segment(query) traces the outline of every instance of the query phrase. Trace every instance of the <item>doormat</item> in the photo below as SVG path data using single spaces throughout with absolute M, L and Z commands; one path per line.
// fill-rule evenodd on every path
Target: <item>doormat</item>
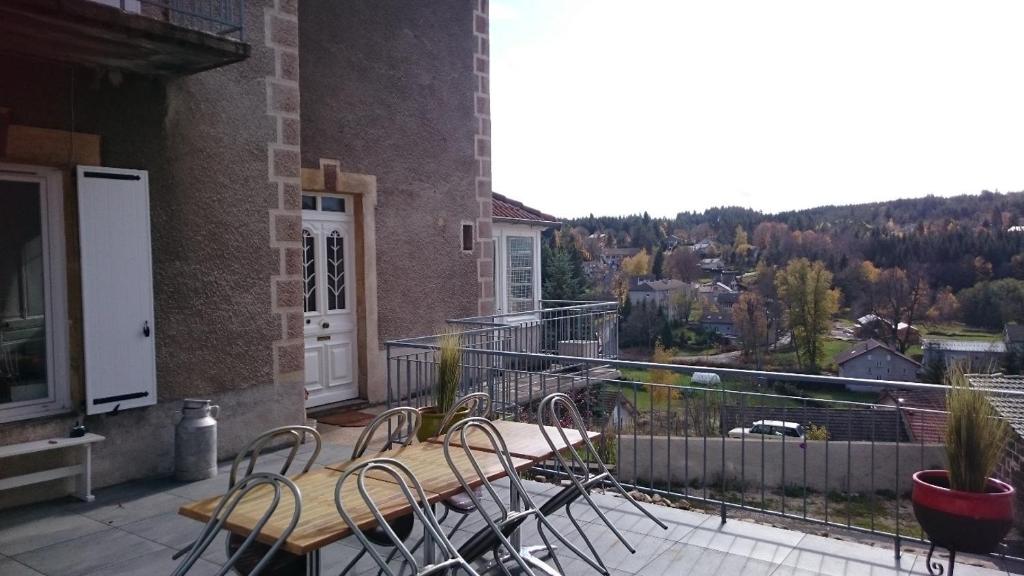
M 375 415 L 349 409 L 340 409 L 312 415 L 318 422 L 341 427 L 363 427 L 370 423 L 375 417 Z

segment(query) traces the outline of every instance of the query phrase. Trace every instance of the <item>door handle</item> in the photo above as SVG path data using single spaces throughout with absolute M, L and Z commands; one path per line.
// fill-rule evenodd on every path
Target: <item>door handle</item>
M 148 321 L 144 321 L 143 329 L 143 333 L 144 337 L 150 337 L 151 333 L 151 330 Z
M 321 325 L 322 329 L 328 329 L 330 326 L 331 325 L 327 322 L 323 322 Z

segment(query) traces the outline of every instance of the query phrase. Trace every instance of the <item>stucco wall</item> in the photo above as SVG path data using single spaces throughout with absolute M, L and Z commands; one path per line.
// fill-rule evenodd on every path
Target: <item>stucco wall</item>
M 481 246 L 468 254 L 461 251 L 461 222 L 477 222 L 480 207 L 476 195 L 475 137 L 478 126 L 474 97 L 477 87 L 473 58 L 479 42 L 474 35 L 474 0 L 451 0 L 440 2 L 302 0 L 299 11 L 302 108 L 302 166 L 316 168 L 321 158 L 338 159 L 342 171 L 373 175 L 377 178 L 376 246 L 380 340 L 437 332 L 447 318 L 476 315 L 481 290 L 477 262 Z
M 723 472 L 728 481 L 743 480 L 750 486 L 773 488 L 804 485 L 819 492 L 844 491 L 867 493 L 880 490 L 907 492 L 911 486 L 911 475 L 918 470 L 945 467 L 944 445 L 901 444 L 878 442 L 828 442 L 809 441 L 804 449 L 796 442 L 767 441 L 763 442 L 749 440 L 693 437 L 687 438 L 637 437 L 622 435 L 616 462 L 619 480 L 632 482 L 635 477 L 643 483 L 667 484 L 670 478 L 674 487 L 689 483 L 720 482 Z
M 95 449 L 95 483 L 101 486 L 131 478 L 169 473 L 172 469 L 174 412 L 184 397 L 210 397 L 221 404 L 220 456 L 231 455 L 254 431 L 303 420 L 301 379 L 279 378 L 281 361 L 275 362 L 273 344 L 283 338 L 282 316 L 272 308 L 272 277 L 282 273 L 279 251 L 271 248 L 271 209 L 281 212 L 279 187 L 268 180 L 268 144 L 277 140 L 277 120 L 268 115 L 267 77 L 276 75 L 275 53 L 264 44 L 265 11 L 274 1 L 246 2 L 246 39 L 252 46 L 252 57 L 241 63 L 183 78 L 161 79 L 129 75 L 119 79 L 91 70 L 13 58 L 0 58 L 0 78 L 11 79 L 0 92 L 0 107 L 11 108 L 11 123 L 100 134 L 103 165 L 149 170 L 156 324 L 158 406 L 84 419 L 87 427 L 109 438 Z M 0 424 L 0 444 L 66 434 L 77 415 Z M 298 189 L 291 192 L 297 213 Z
M 882 350 L 877 349 L 844 362 L 840 367 L 840 376 L 844 377 L 904 381 L 916 381 L 916 374 L 919 366 L 903 358 Z M 878 366 L 879 362 L 883 366 Z

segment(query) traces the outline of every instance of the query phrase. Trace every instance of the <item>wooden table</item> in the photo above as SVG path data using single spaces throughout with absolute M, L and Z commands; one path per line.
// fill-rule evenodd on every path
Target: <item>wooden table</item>
M 427 442 L 398 448 L 378 454 L 368 455 L 355 461 L 349 461 L 326 465 L 327 469 L 343 471 L 365 460 L 380 457 L 393 458 L 408 466 L 426 491 L 437 494 L 446 499 L 463 491 L 462 487 L 445 458 L 442 444 Z M 497 456 L 492 452 L 473 449 L 474 455 L 488 481 L 494 480 L 504 477 L 506 473 Z M 454 466 L 467 480 L 472 488 L 482 484 L 467 456 L 463 450 L 453 450 L 451 454 Z M 513 456 L 512 463 L 518 472 L 534 466 L 534 461 Z M 376 470 L 367 473 L 368 477 L 394 483 L 394 477 L 382 471 Z
M 338 513 L 334 500 L 335 486 L 345 470 L 364 460 L 379 457 L 393 458 L 408 466 L 423 488 L 430 503 L 437 503 L 464 490 L 443 455 L 443 439 L 436 438 L 424 443 L 402 447 L 356 460 L 329 464 L 325 467 L 291 477 L 302 494 L 302 511 L 296 528 L 281 546 L 286 552 L 307 556 L 308 574 L 320 574 L 320 550 L 327 545 L 351 535 L 352 531 Z M 554 454 L 537 425 L 496 420 L 495 425 L 506 441 L 516 471 L 523 471 Z M 411 508 L 393 477 L 379 469 L 367 473 L 366 487 L 386 519 L 390 520 L 411 513 Z M 227 530 L 243 536 L 248 535 L 268 507 L 273 494 L 269 486 L 251 491 L 224 524 Z M 470 439 L 470 447 L 489 482 L 507 475 L 487 439 L 474 432 Z M 357 482 L 347 482 L 341 499 L 361 531 L 377 524 L 358 491 Z M 256 538 L 263 543 L 272 544 L 290 522 L 295 506 L 286 493 L 274 514 Z M 179 514 L 204 522 L 208 521 L 223 497 L 217 496 L 180 507 Z M 481 484 L 464 450 L 452 450 L 453 466 L 463 473 L 472 488 Z M 572 447 L 580 446 L 584 440 L 578 432 L 566 431 Z M 512 509 L 518 509 L 518 494 L 512 489 Z M 553 439 L 562 442 L 555 428 L 549 427 Z M 590 438 L 599 437 L 599 433 L 587 432 Z
M 539 425 L 527 423 L 502 420 L 497 420 L 492 423 L 504 439 L 509 452 L 514 457 L 527 459 L 535 463 L 553 456 L 554 452 L 540 431 Z M 566 429 L 565 432 L 570 444 L 565 444 L 557 428 L 550 426 L 544 426 L 546 431 L 559 450 L 581 446 L 583 442 L 582 434 L 573 429 Z M 485 434 L 477 429 L 469 433 L 469 447 L 474 450 L 493 451 L 493 446 Z M 588 431 L 587 436 L 592 440 L 600 437 L 601 433 Z M 427 441 L 431 443 L 443 444 L 445 438 L 437 437 Z M 458 435 L 452 437 L 452 445 L 462 446 Z
M 335 487 L 343 473 L 324 468 L 291 477 L 302 494 L 302 509 L 297 527 L 281 546 L 285 551 L 299 555 L 307 555 L 331 543 L 349 536 L 352 532 L 338 512 L 334 499 Z M 269 486 L 255 489 L 241 502 L 225 523 L 225 527 L 232 532 L 246 536 L 268 508 L 273 492 Z M 387 520 L 409 513 L 410 508 L 398 485 L 370 477 L 366 483 L 367 489 Z M 276 511 L 257 537 L 259 541 L 270 545 L 279 537 L 290 521 L 294 510 L 294 502 L 286 491 Z M 342 501 L 360 529 L 369 529 L 377 523 L 358 492 L 357 482 L 347 482 L 342 493 Z M 183 506 L 179 510 L 179 514 L 204 522 L 208 521 L 223 497 L 217 496 Z M 433 502 L 441 500 L 443 496 L 426 491 L 428 499 Z

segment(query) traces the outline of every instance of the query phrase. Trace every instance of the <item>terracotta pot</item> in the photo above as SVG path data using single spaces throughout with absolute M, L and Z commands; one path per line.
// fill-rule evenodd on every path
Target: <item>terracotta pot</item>
M 429 406 L 420 408 L 421 418 L 421 424 L 417 434 L 417 439 L 421 442 L 434 437 L 439 436 L 443 431 L 439 430 L 446 413 L 438 411 L 437 407 Z M 449 425 L 449 426 L 467 417 L 469 413 L 469 406 L 464 406 L 458 410 Z
M 933 544 L 952 550 L 973 553 L 988 553 L 993 551 L 1011 528 L 1014 517 L 1014 488 L 1004 482 L 989 477 L 985 492 L 981 493 L 958 491 L 949 488 L 949 476 L 947 470 L 925 470 L 913 474 L 912 501 L 916 518 Z

